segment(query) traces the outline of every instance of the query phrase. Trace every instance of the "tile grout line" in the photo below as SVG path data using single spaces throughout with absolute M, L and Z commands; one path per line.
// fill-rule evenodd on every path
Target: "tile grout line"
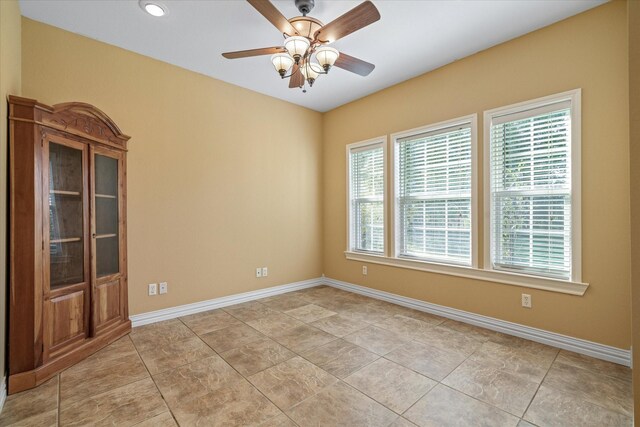
M 221 354 L 214 349 L 206 342 L 181 319 L 177 318 L 206 345 L 225 363 L 232 369 L 245 381 L 255 390 L 272 404 L 284 415 L 289 419 L 291 418 L 286 414 L 284 410 L 280 409 L 272 400 L 263 393 L 245 376 L 241 373 L 233 366 L 228 362 L 227 362 Z M 242 323 L 244 325 L 251 327 L 247 323 L 227 312 L 223 310 L 226 313 Z M 267 421 L 271 420 L 278 416 L 278 415 L 270 418 L 263 421 L 263 423 Z M 256 330 L 259 333 L 265 336 L 267 339 L 272 339 L 261 332 Z M 291 420 L 295 425 L 299 425 L 292 420 Z M 270 368 L 266 368 L 263 370 L 259 372 L 261 372 Z M 226 329 L 227 328 L 222 328 L 218 330 Z M 167 402 L 167 406 L 170 407 Z M 227 327 L 232 327 L 231 325 Z M 234 349 L 230 349 L 230 351 Z M 292 353 L 296 354 L 295 352 Z
M 545 373 L 536 390 L 520 418 L 528 422 L 528 421 L 524 419 L 525 416 L 530 407 L 538 393 L 542 385 L 553 365 L 557 359 L 560 353 L 560 351 L 558 351 L 555 356 L 549 367 Z
M 178 426 L 180 425 L 177 420 L 170 406 L 166 400 L 162 392 L 157 385 L 155 381 L 148 368 L 146 363 L 142 357 L 136 345 L 134 340 L 130 336 L 128 333 L 128 337 L 132 343 L 136 352 L 143 365 L 154 385 L 156 389 L 160 395 L 168 410 L 174 420 Z M 141 423 L 145 421 L 144 419 Z M 153 416 L 160 415 L 158 414 Z M 154 417 L 148 418 L 150 419 Z

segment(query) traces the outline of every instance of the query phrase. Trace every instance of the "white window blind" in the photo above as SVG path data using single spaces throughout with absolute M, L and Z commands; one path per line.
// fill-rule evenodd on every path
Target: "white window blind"
M 350 149 L 350 226 L 351 246 L 352 250 L 384 254 L 384 150 L 381 143 Z
M 571 101 L 561 101 L 540 107 L 492 117 L 490 132 L 490 189 L 491 259 L 493 268 L 570 280 L 572 271 L 572 224 L 571 139 Z
M 470 123 L 396 139 L 396 236 L 398 256 L 458 264 L 471 265 L 472 261 L 471 193 L 472 173 L 472 135 Z

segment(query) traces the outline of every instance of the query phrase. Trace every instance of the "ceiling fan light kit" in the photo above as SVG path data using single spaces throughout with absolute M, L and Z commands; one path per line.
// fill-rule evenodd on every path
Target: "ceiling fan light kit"
M 306 82 L 312 86 L 320 74 L 327 74 L 331 68 L 335 66 L 362 76 L 367 76 L 376 66 L 367 62 L 340 52 L 336 49 L 326 45 L 373 23 L 380 19 L 380 14 L 371 1 L 366 1 L 328 24 L 324 26 L 320 20 L 307 16 L 314 6 L 314 0 L 295 0 L 296 5 L 302 16 L 286 19 L 269 0 L 246 0 L 250 4 L 279 30 L 285 38 L 282 46 L 223 53 L 224 58 L 233 59 L 272 54 L 271 62 L 281 78 L 289 78 L 289 88 L 304 88 Z

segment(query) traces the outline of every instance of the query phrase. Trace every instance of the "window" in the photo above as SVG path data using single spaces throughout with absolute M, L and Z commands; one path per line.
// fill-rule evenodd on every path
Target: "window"
M 385 250 L 384 204 L 385 172 L 385 155 L 384 138 L 348 145 L 349 177 L 349 203 L 350 207 L 349 220 L 350 250 L 368 252 L 383 255 Z
M 461 120 L 432 126 L 394 136 L 395 144 L 395 204 L 396 256 L 400 257 L 470 266 L 474 263 L 473 250 L 473 190 L 473 156 L 475 136 L 475 115 Z
M 485 113 L 485 128 L 488 132 L 486 157 L 488 174 L 489 242 L 488 258 L 491 262 L 487 267 L 491 269 L 570 280 L 579 280 L 579 217 L 579 101 L 580 91 L 573 91 L 568 93 Z

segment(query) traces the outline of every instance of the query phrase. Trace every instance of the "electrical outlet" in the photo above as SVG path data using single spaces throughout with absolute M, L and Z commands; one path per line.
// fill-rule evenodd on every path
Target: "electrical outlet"
M 149 296 L 153 296 L 157 295 L 157 284 L 155 283 L 148 285 L 148 294 Z
M 532 300 L 531 295 L 527 294 L 522 294 L 521 299 L 522 307 L 528 308 L 532 308 Z
M 256 267 L 256 278 L 261 278 L 262 276 L 262 270 L 259 266 L 257 269 Z
M 159 293 L 162 294 L 166 294 L 168 291 L 168 283 L 166 282 L 160 282 L 159 285 Z
M 268 268 L 266 267 L 262 267 L 262 277 L 267 277 L 268 275 Z
M 368 273 L 368 267 L 366 266 L 362 266 L 362 273 L 363 275 L 367 275 Z

